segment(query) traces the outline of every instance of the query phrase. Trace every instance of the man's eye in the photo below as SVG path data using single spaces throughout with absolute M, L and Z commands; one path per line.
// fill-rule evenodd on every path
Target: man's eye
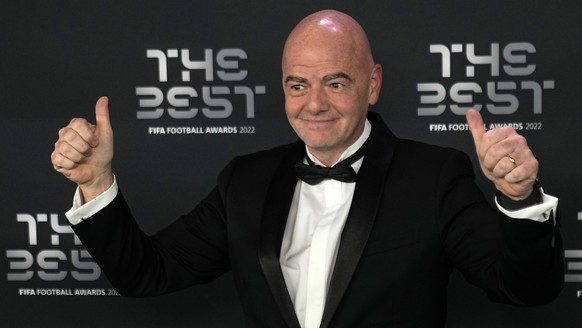
M 334 82 L 336 83 L 331 83 L 330 86 L 334 89 L 339 89 L 343 87 L 343 84 L 338 82 Z
M 304 89 L 304 86 L 303 85 L 299 85 L 295 84 L 296 85 L 291 85 L 291 87 L 290 88 L 295 91 L 299 91 Z

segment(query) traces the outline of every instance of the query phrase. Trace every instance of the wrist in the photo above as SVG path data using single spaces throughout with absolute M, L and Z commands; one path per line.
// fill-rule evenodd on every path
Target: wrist
M 508 210 L 517 210 L 532 206 L 540 203 L 542 199 L 541 185 L 537 179 L 532 186 L 532 190 L 528 196 L 522 199 L 515 199 L 508 196 L 499 191 L 496 192 L 496 195 L 499 205 Z
M 101 175 L 89 183 L 80 184 L 78 185 L 80 193 L 83 203 L 86 203 L 94 199 L 109 189 L 114 182 L 113 172 L 109 171 Z

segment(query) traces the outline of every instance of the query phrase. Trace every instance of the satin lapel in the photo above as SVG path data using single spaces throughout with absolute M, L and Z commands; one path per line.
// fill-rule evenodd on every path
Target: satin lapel
M 262 216 L 260 238 L 259 260 L 266 279 L 273 294 L 275 300 L 283 316 L 289 327 L 301 328 L 295 312 L 293 304 L 287 289 L 279 262 L 282 240 L 291 203 L 297 181 L 294 165 L 303 158 L 305 144 L 298 142 L 296 147 L 281 162 L 270 185 Z
M 365 247 L 374 223 L 380 203 L 388 171 L 395 147 L 395 138 L 386 126 L 375 113 L 370 113 L 368 118 L 374 127 L 361 169 L 358 173 L 357 180 L 351 207 L 342 235 L 335 266 L 331 280 L 321 325 L 322 328 L 328 327 L 357 267 L 359 261 Z

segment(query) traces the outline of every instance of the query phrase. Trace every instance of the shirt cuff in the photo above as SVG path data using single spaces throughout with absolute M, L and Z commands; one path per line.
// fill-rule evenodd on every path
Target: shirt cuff
M 94 199 L 84 204 L 83 203 L 79 188 L 77 187 L 73 200 L 73 205 L 70 210 L 65 213 L 65 215 L 70 223 L 70 224 L 75 225 L 97 213 L 111 203 L 118 194 L 118 185 L 114 175 L 114 180 L 110 188 Z
M 501 206 L 498 201 L 497 197 L 495 198 L 495 202 L 499 210 L 507 216 L 511 218 L 518 219 L 527 219 L 540 222 L 544 222 L 551 218 L 554 218 L 554 212 L 555 214 L 557 209 L 558 203 L 558 198 L 548 195 L 544 193 L 542 188 L 540 188 L 541 198 L 541 202 L 538 204 L 523 208 L 518 210 L 512 211 L 506 209 Z

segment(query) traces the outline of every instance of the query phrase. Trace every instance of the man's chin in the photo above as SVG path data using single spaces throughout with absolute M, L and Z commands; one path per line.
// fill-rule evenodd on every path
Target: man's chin
M 309 143 L 306 143 L 307 147 L 311 150 L 310 151 L 322 153 L 333 151 L 337 146 L 331 143 L 327 142 L 313 142 Z

